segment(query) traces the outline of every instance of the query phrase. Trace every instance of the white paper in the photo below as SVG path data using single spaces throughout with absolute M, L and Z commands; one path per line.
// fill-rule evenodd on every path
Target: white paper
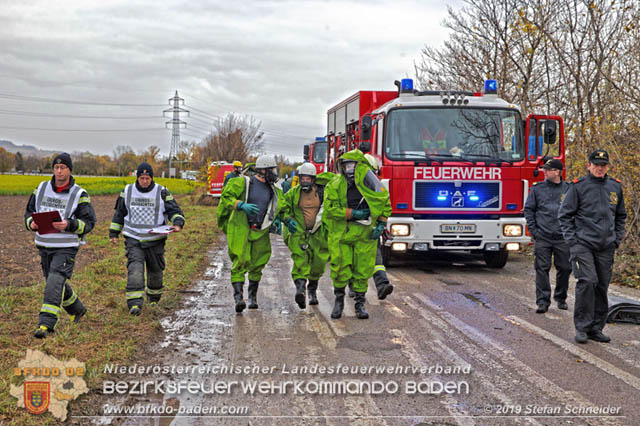
M 168 234 L 173 232 L 173 231 L 169 225 L 165 225 L 163 226 L 162 226 L 150 229 L 148 232 L 154 234 Z

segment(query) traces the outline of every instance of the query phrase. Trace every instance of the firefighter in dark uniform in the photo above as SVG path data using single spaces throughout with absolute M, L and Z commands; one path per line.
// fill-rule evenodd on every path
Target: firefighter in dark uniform
M 242 172 L 242 164 L 241 162 L 237 160 L 233 162 L 234 169 L 226 175 L 224 179 L 223 186 L 224 187 L 230 179 L 241 176 Z
M 559 209 L 558 216 L 563 235 L 570 248 L 572 268 L 577 281 L 575 296 L 574 323 L 576 330 L 575 340 L 579 343 L 586 343 L 588 339 L 606 343 L 610 341 L 610 337 L 602 334 L 608 310 L 607 292 L 611 277 L 615 251 L 619 246 L 624 235 L 626 215 L 621 182 L 607 175 L 610 166 L 608 153 L 604 150 L 596 150 L 589 156 L 588 175 L 572 182 Z
M 167 219 L 172 223 L 171 232 L 178 232 L 182 230 L 185 220 L 183 213 L 175 200 L 167 189 L 153 181 L 153 169 L 148 163 L 144 162 L 137 167 L 137 181 L 133 184 L 128 184 L 118 198 L 109 231 L 109 238 L 113 244 L 117 244 L 118 237 L 121 232 L 125 237 L 128 276 L 126 288 L 127 306 L 131 315 L 140 315 L 143 304 L 143 297 L 145 293 L 145 264 L 147 273 L 146 286 L 147 299 L 152 306 L 158 303 L 163 291 L 163 271 L 165 267 L 164 250 L 167 237 L 166 234 L 152 234 L 148 230 L 167 224 Z
M 562 179 L 563 163 L 557 159 L 548 159 L 543 166 L 545 180 L 534 184 L 525 205 L 524 213 L 529 231 L 535 240 L 534 245 L 536 280 L 536 300 L 537 308 L 536 313 L 546 313 L 551 302 L 551 290 L 549 278 L 552 256 L 556 270 L 556 284 L 553 298 L 558 303 L 558 308 L 564 310 L 569 309 L 566 301 L 571 269 L 569 247 L 563 238 L 558 219 L 558 211 L 561 201 L 570 185 Z
M 87 310 L 67 281 L 71 278 L 76 256 L 82 237 L 94 228 L 96 217 L 87 192 L 75 183 L 73 176 L 71 176 L 72 162 L 70 155 L 62 152 L 53 159 L 53 176 L 51 180 L 40 183 L 29 199 L 24 217 L 27 229 L 35 232 L 35 244 L 39 251 L 44 276 L 46 280 L 43 304 L 40 311 L 37 329 L 34 334 L 36 338 L 44 338 L 55 329 L 62 307 L 69 314 L 72 321 L 77 323 Z M 56 210 L 60 213 L 62 220 L 51 225 L 59 232 L 42 234 L 38 233 L 38 227 L 31 214 Z

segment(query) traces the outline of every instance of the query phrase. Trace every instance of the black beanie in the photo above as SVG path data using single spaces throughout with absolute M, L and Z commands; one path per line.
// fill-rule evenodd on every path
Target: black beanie
M 67 153 L 64 152 L 59 154 L 53 159 L 52 165 L 52 169 L 56 164 L 63 164 L 67 166 L 71 171 L 72 169 L 72 161 L 71 156 Z
M 144 174 L 148 174 L 152 179 L 153 177 L 153 170 L 151 166 L 146 162 L 142 162 L 137 168 L 136 176 L 139 177 Z

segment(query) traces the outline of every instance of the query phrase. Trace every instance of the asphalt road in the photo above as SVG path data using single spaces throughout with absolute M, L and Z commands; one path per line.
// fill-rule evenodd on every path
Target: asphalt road
M 503 270 L 487 269 L 482 261 L 466 255 L 448 255 L 438 260 L 418 259 L 387 270 L 396 290 L 384 301 L 377 300 L 372 280 L 367 297 L 368 320 L 355 319 L 352 299 L 348 299 L 342 319 L 330 319 L 333 297 L 328 271 L 320 282 L 319 305 L 300 310 L 294 302 L 295 287 L 290 277 L 291 260 L 287 249 L 280 238 L 273 238 L 273 255 L 262 280 L 258 296 L 259 309 L 234 313 L 229 275 L 229 262 L 225 245 L 210 251 L 210 268 L 193 288 L 182 309 L 162 322 L 166 337 L 139 360 L 138 365 L 193 366 L 212 369 L 204 371 L 134 374 L 117 380 L 192 381 L 205 387 L 220 386 L 212 393 L 182 391 L 174 394 L 148 391 L 142 395 L 103 396 L 109 406 L 165 407 L 164 417 L 107 417 L 94 421 L 101 424 L 205 425 L 209 424 L 268 425 L 294 424 L 361 425 L 509 425 L 513 424 L 640 425 L 640 337 L 638 325 L 608 325 L 604 331 L 612 337 L 612 343 L 575 344 L 572 320 L 573 297 L 568 298 L 569 311 L 559 311 L 554 304 L 545 315 L 536 314 L 532 260 L 524 256 L 514 256 Z M 610 292 L 640 300 L 640 291 L 615 287 Z M 223 373 L 215 368 L 232 367 L 250 369 Z M 241 385 L 258 384 L 253 393 Z M 201 409 L 218 410 L 203 417 Z M 219 410 L 236 414 L 221 416 Z M 575 287 L 572 277 L 570 295 Z

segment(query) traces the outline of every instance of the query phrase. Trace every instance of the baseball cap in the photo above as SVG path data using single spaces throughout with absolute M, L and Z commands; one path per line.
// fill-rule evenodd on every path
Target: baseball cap
M 553 158 L 547 160 L 546 161 L 543 166 L 544 169 L 552 169 L 563 170 L 563 164 L 560 160 Z
M 598 149 L 591 153 L 588 159 L 590 163 L 598 165 L 602 165 L 609 164 L 609 156 L 608 152 L 602 149 Z

